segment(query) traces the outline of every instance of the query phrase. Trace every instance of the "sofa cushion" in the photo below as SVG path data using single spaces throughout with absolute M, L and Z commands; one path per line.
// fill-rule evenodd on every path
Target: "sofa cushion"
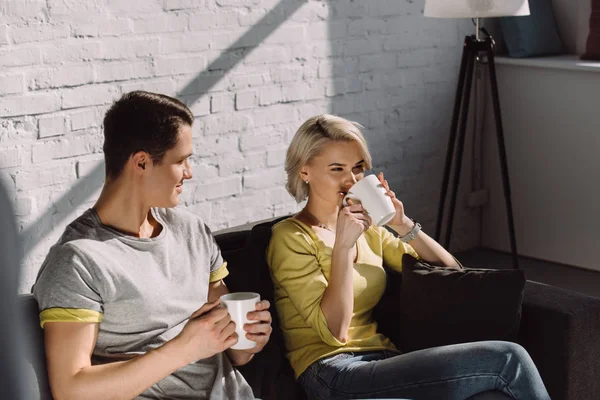
M 565 52 L 565 48 L 559 35 L 553 12 L 551 0 L 529 0 L 531 15 L 527 16 L 505 17 L 500 18 L 500 23 L 504 40 L 510 57 L 521 58 L 561 54 Z
M 410 351 L 444 345 L 485 340 L 499 340 L 516 341 L 519 329 L 524 287 L 526 280 L 524 270 L 454 269 L 430 265 L 417 260 L 408 254 L 403 259 L 401 302 L 399 306 L 400 331 L 395 334 L 401 351 Z

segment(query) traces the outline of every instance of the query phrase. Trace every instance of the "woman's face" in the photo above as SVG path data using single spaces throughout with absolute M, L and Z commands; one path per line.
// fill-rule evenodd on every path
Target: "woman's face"
M 363 178 L 365 170 L 363 156 L 361 148 L 357 142 L 353 141 L 331 141 L 322 146 L 320 154 L 316 156 L 305 165 L 301 172 L 301 177 L 304 181 L 309 180 L 309 197 L 316 197 L 329 203 L 337 205 L 341 205 L 341 200 L 355 183 Z

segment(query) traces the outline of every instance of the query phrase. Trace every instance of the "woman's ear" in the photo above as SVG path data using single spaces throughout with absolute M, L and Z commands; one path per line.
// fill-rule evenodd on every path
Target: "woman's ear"
M 309 175 L 308 168 L 304 167 L 303 167 L 300 172 L 300 178 L 306 183 L 308 183 L 309 179 Z

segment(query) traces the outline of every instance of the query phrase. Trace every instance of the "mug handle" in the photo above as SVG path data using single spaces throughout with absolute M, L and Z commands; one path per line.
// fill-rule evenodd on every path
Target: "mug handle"
M 356 196 L 354 196 L 350 193 L 349 193 L 345 195 L 342 202 L 344 207 L 350 206 L 349 205 L 347 202 L 348 198 L 349 199 L 360 201 Z

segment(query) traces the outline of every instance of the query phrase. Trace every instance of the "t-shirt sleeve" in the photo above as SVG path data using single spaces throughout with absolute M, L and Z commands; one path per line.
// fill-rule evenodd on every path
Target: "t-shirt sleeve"
M 209 256 L 211 280 L 211 283 L 214 274 L 218 273 L 222 276 L 221 279 L 228 275 L 227 269 L 222 256 L 220 249 L 209 227 L 205 224 L 203 224 L 204 236 L 207 243 L 207 247 Z M 224 271 L 225 275 L 221 275 Z
M 379 232 L 382 239 L 382 252 L 384 264 L 390 268 L 400 272 L 402 271 L 402 258 L 404 254 L 409 254 L 417 259 L 421 258 L 410 244 L 402 242 L 399 238 L 395 236 L 384 227 L 379 227 Z
M 40 312 L 40 323 L 43 329 L 45 322 L 101 322 L 103 313 L 103 305 L 101 293 L 98 287 L 100 283 L 98 279 L 95 279 L 84 256 L 74 247 L 68 244 L 54 246 L 44 262 L 33 287 L 33 294 L 38 303 Z
M 275 226 L 267 252 L 267 259 L 274 283 L 281 288 L 305 323 L 317 332 L 322 340 L 328 345 L 336 347 L 343 347 L 346 343 L 339 340 L 329 330 L 326 319 L 320 306 L 321 301 L 328 283 L 318 262 L 315 244 L 311 237 L 306 233 L 299 230 L 290 229 L 290 225 Z M 282 319 L 287 317 L 283 314 Z

